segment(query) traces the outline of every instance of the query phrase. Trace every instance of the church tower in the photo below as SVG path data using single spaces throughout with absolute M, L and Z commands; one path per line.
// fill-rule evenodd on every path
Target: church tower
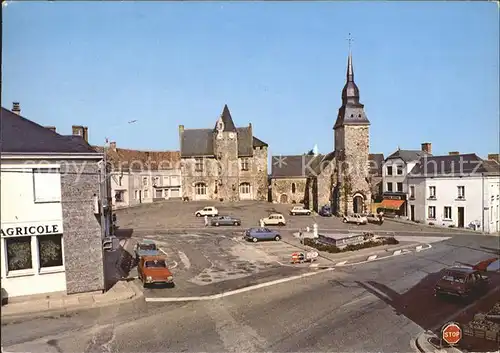
M 238 150 L 238 138 L 237 129 L 234 123 L 227 105 L 225 105 L 213 131 L 213 142 L 214 152 L 218 165 L 217 191 L 218 197 L 224 199 L 224 201 L 235 201 L 239 199 L 239 181 L 238 177 L 239 173 Z
M 369 212 L 371 203 L 371 193 L 368 170 L 369 162 L 369 129 L 370 123 L 365 114 L 364 105 L 360 103 L 359 89 L 354 81 L 354 72 L 351 53 L 349 49 L 347 68 L 346 83 L 342 91 L 342 104 L 338 111 L 337 119 L 334 126 L 334 146 L 336 158 L 337 179 L 336 196 L 333 200 L 339 212 L 344 214 Z

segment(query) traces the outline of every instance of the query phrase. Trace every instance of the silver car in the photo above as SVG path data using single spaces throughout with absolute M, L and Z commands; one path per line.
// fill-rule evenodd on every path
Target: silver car
M 213 218 L 212 217 L 210 224 L 213 226 L 240 226 L 241 224 L 241 220 L 237 218 L 230 216 L 217 216 Z

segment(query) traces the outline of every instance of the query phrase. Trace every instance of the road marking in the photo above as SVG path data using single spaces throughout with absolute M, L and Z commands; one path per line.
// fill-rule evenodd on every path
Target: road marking
M 320 271 L 306 273 L 301 275 L 293 276 L 277 280 L 267 282 L 243 288 L 226 292 L 213 295 L 192 297 L 179 297 L 161 298 L 155 297 L 149 298 L 145 298 L 145 302 L 175 302 L 198 301 L 202 301 L 213 300 L 222 298 L 246 292 L 275 285 L 295 280 L 312 276 L 334 270 L 333 268 L 327 268 L 329 269 L 319 270 Z
M 160 248 L 158 248 L 159 250 L 160 251 L 167 256 L 168 256 L 167 252 Z
M 178 251 L 179 256 L 185 268 L 188 269 L 191 267 L 190 261 L 186 254 L 184 252 L 180 251 Z
M 338 262 L 335 266 L 342 266 L 346 264 L 348 262 L 346 261 L 340 261 L 342 262 Z
M 174 269 L 174 268 L 178 267 L 178 263 L 174 260 L 171 261 L 175 264 L 173 266 L 169 266 L 170 269 Z
M 372 261 L 377 259 L 378 255 L 372 255 L 368 257 L 367 260 L 368 261 Z
M 370 299 L 374 297 L 372 296 L 363 296 L 363 297 L 356 299 L 353 300 L 342 305 L 340 306 L 343 307 L 351 305 L 358 303 L 367 299 Z
M 363 283 L 363 285 L 369 288 L 378 294 L 382 296 L 387 299 L 387 300 L 392 301 L 392 298 L 391 298 L 385 293 L 371 285 L 367 283 Z

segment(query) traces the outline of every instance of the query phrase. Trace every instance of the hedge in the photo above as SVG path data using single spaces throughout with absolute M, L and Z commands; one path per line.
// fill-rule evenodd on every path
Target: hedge
M 308 238 L 304 239 L 304 245 L 310 246 L 320 251 L 332 253 L 339 253 L 358 250 L 384 245 L 396 245 L 400 242 L 393 237 L 387 237 L 380 241 L 374 241 L 370 240 L 370 241 L 358 244 L 354 244 L 348 245 L 341 249 L 334 245 L 324 244 L 313 239 Z

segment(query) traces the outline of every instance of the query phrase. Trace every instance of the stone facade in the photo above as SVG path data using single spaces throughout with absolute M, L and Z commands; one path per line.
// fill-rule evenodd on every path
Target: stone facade
M 307 194 L 307 178 L 303 177 L 298 177 L 294 178 L 276 178 L 272 179 L 271 183 L 272 195 L 272 200 L 275 200 L 280 203 L 294 203 L 305 204 L 309 196 Z
M 192 200 L 218 200 L 227 201 L 250 200 L 268 200 L 268 173 L 267 169 L 268 153 L 268 148 L 267 144 L 254 137 L 251 123 L 246 128 L 236 128 L 226 105 L 223 112 L 217 121 L 215 129 L 186 129 L 181 125 L 179 129 L 181 148 L 181 170 L 183 189 L 183 197 Z
M 88 161 L 76 160 L 74 161 L 63 161 L 59 162 L 68 170 L 61 170 L 61 192 L 64 234 L 64 251 L 67 293 L 71 294 L 85 292 L 104 291 L 104 267 L 100 220 L 100 216 L 93 213 L 94 195 L 99 195 L 100 167 L 96 161 Z

